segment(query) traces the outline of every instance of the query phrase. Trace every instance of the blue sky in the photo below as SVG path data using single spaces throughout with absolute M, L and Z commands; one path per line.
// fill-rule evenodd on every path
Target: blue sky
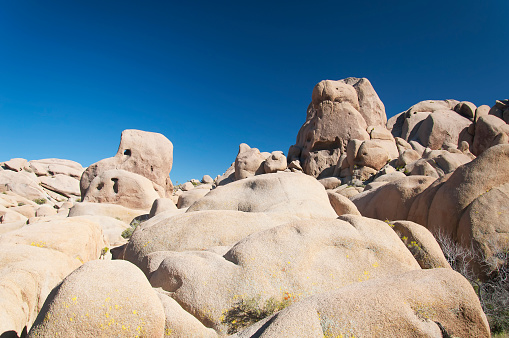
M 314 85 L 324 79 L 340 79 L 351 76 L 368 78 L 384 103 L 389 117 L 422 100 L 450 98 L 493 106 L 495 100 L 509 98 L 509 1 L 316 1 L 304 3 L 287 1 L 37 1 L 0 1 L 0 162 L 15 157 L 31 159 L 54 157 L 75 160 L 86 166 L 116 153 L 122 130 L 131 128 L 162 133 L 174 143 L 174 164 L 170 175 L 174 183 L 223 173 L 235 158 L 240 143 L 244 142 L 263 151 L 283 150 L 286 154 L 305 118 Z

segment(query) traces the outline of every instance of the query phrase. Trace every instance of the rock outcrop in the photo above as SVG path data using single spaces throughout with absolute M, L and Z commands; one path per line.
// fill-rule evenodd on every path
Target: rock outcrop
M 173 162 L 173 145 L 163 134 L 130 129 L 122 132 L 120 144 L 117 153 L 114 157 L 105 159 L 91 165 L 86 169 L 81 178 L 80 185 L 82 198 L 85 197 L 93 180 L 106 171 L 113 169 L 123 170 L 140 175 L 150 180 L 153 184 L 155 190 L 159 193 L 159 197 L 168 197 L 173 190 L 173 186 L 169 176 Z

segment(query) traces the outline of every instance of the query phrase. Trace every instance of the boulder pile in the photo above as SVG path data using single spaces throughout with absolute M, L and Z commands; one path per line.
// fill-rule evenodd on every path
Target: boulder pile
M 102 337 L 106 336 L 167 337 L 490 337 L 490 326 L 495 324 L 495 307 L 479 296 L 485 282 L 501 281 L 500 272 L 509 273 L 509 170 L 509 100 L 497 101 L 492 107 L 454 100 L 424 100 L 387 120 L 384 105 L 367 78 L 349 78 L 337 81 L 323 80 L 315 86 L 304 123 L 286 157 L 282 151 L 263 152 L 242 142 L 236 158 L 224 174 L 213 179 L 208 175 L 174 186 L 169 176 L 173 165 L 173 144 L 162 134 L 135 130 L 124 130 L 116 155 L 84 168 L 76 162 L 56 159 L 33 160 L 15 159 L 0 163 L 0 333 L 1 337 Z M 503 286 L 497 304 L 509 304 L 509 285 L 503 297 Z

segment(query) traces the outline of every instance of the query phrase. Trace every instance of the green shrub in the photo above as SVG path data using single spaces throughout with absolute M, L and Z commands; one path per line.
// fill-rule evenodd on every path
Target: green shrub
M 130 223 L 130 227 L 124 230 L 121 235 L 124 239 L 129 239 L 134 231 L 141 223 L 141 221 L 137 219 L 135 219 Z
M 18 206 L 22 206 L 26 204 L 23 202 L 18 202 Z
M 292 303 L 296 299 L 291 294 L 287 293 L 283 299 L 278 301 L 273 296 L 264 302 L 261 301 L 260 297 L 248 298 L 244 299 L 244 298 L 239 299 L 223 316 L 222 323 L 228 325 L 228 334 L 233 334 L 283 309 Z M 261 307 L 260 304 L 264 304 Z
M 39 205 L 45 204 L 47 201 L 47 200 L 43 198 L 40 198 L 32 200 Z

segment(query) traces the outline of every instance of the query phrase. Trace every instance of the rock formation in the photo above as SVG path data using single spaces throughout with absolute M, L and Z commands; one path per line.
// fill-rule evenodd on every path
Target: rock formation
M 264 152 L 241 143 L 237 157 L 224 174 L 213 179 L 208 174 L 173 187 L 169 176 L 173 163 L 173 144 L 162 134 L 133 130 L 123 131 L 117 154 L 85 168 L 76 162 L 58 159 L 30 160 L 15 158 L 0 164 L 0 335 L 40 337 L 68 336 L 219 337 L 397 337 L 423 336 L 444 337 L 490 337 L 490 324 L 507 318 L 509 291 L 505 277 L 509 271 L 509 173 L 509 100 L 498 100 L 492 108 L 457 100 L 422 101 L 387 121 L 384 105 L 367 79 L 351 78 L 337 81 L 324 80 L 314 87 L 306 119 L 286 157 L 282 151 Z

